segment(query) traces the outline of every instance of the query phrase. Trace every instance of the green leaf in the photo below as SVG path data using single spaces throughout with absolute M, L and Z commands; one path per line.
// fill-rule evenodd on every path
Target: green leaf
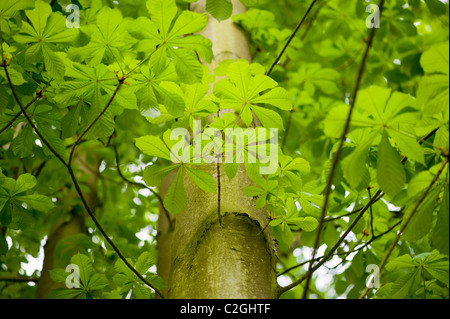
M 171 160 L 170 154 L 170 150 L 168 148 L 160 138 L 153 136 L 148 135 L 142 137 L 136 138 L 136 146 L 144 153 L 148 155 L 153 156 L 159 157 L 164 159 Z
M 377 119 L 382 122 L 384 122 L 384 114 L 386 106 L 388 101 L 391 96 L 391 89 L 384 88 L 376 86 L 372 86 L 372 87 L 365 89 L 359 91 L 358 94 L 356 104 L 356 108 L 363 109 L 371 114 Z
M 441 73 L 449 75 L 449 42 L 445 42 L 438 44 L 434 45 L 433 47 L 423 53 L 420 59 L 420 62 L 422 67 L 426 73 Z M 444 7 L 446 6 L 441 3 Z
M 188 50 L 184 49 L 177 49 L 169 48 L 168 53 L 171 58 L 172 58 L 178 75 L 183 82 L 187 84 L 193 84 L 201 81 L 203 75 L 203 71 L 202 67 L 199 63 L 197 57 L 193 53 Z
M 438 0 L 425 0 L 425 2 L 428 8 L 432 14 L 437 15 L 442 15 L 446 14 L 447 10 L 445 3 L 442 2 Z
M 37 126 L 44 139 L 48 142 L 55 152 L 59 154 L 63 159 L 66 155 L 65 146 L 63 142 L 60 138 L 58 132 L 52 128 L 52 125 L 40 119 L 37 119 Z M 49 149 L 45 143 L 41 141 L 43 147 L 44 153 L 48 156 L 54 156 L 53 152 Z
M 178 167 L 177 165 L 172 165 L 164 167 L 160 167 L 155 165 L 149 165 L 145 167 L 143 174 L 143 179 L 145 183 L 149 186 L 158 187 L 165 176 Z
M 147 0 L 147 7 L 150 14 L 151 18 L 156 24 L 161 32 L 162 37 L 165 38 L 169 31 L 170 26 L 178 11 L 176 5 L 175 0 Z
M 405 171 L 401 162 L 401 158 L 397 151 L 392 147 L 387 136 L 386 132 L 384 132 L 382 139 L 378 147 L 377 172 L 377 181 L 380 186 L 381 190 L 392 198 L 399 192 L 401 191 L 406 181 L 406 176 Z
M 239 163 L 238 163 L 232 162 L 234 163 L 225 163 L 225 171 L 227 176 L 229 180 L 232 180 L 236 175 L 239 168 Z
M 26 10 L 26 14 L 36 31 L 38 36 L 42 36 L 43 34 L 44 29 L 47 23 L 48 18 L 52 12 L 50 5 L 42 1 L 38 0 L 36 1 L 35 2 L 35 8 L 32 10 Z
M 136 265 L 136 270 L 141 274 L 145 274 L 151 266 L 155 265 L 157 261 L 157 250 L 153 247 L 150 251 L 146 251 L 141 254 L 138 258 Z
M 410 271 L 405 274 L 401 275 L 394 283 L 392 287 L 392 298 L 397 299 L 402 299 L 408 295 L 412 295 L 419 287 L 421 279 L 421 272 L 419 268 Z
M 34 195 L 16 196 L 16 200 L 25 202 L 27 204 L 27 208 L 29 209 L 31 208 L 42 212 L 46 212 L 49 211 L 54 208 L 54 204 L 50 198 L 46 196 L 37 194 L 32 194 Z
M 292 108 L 292 102 L 289 97 L 287 92 L 284 88 L 278 87 L 277 87 L 257 98 L 252 99 L 252 103 L 263 103 L 271 105 L 276 107 L 282 110 L 291 110 Z
M 105 287 L 109 285 L 109 282 L 105 274 L 96 273 L 90 278 L 88 284 L 87 283 L 87 288 L 90 290 L 101 290 L 105 288 Z
M 79 272 L 79 277 L 82 285 L 86 287 L 87 287 L 89 280 L 90 277 L 93 270 L 92 262 L 88 256 L 78 253 L 71 258 L 71 263 L 77 265 L 79 268 L 80 274 Z
M 346 178 L 352 188 L 357 189 L 361 189 L 368 185 L 360 185 L 363 181 L 364 177 L 367 173 L 366 158 L 367 160 L 369 149 L 378 132 L 373 133 L 369 134 L 364 133 L 362 140 L 358 141 L 358 145 L 350 156 L 345 160 L 343 164 L 344 172 Z
M 424 270 L 430 274 L 430 275 L 443 283 L 448 286 L 449 284 L 449 262 L 446 256 L 440 254 L 435 250 L 425 258 L 423 262 Z
M 36 178 L 32 175 L 28 173 L 19 176 L 16 181 L 14 187 L 11 191 L 12 195 L 16 195 L 26 191 L 35 187 L 37 183 Z
M 83 254 L 88 254 L 88 249 L 92 249 L 97 246 L 92 242 L 91 238 L 84 234 L 80 233 L 72 236 L 68 236 L 64 238 L 60 239 L 56 245 L 54 252 L 55 257 L 54 264 L 55 267 L 64 267 L 71 262 L 69 261 L 73 255 L 79 252 Z
M 439 250 L 442 254 L 449 255 L 449 194 L 448 183 L 445 186 L 441 204 L 436 223 L 433 232 L 432 236 L 431 241 L 432 246 Z
M 422 171 L 415 175 L 411 180 L 408 185 L 407 192 L 409 197 L 413 198 L 426 189 L 433 179 L 433 174 L 429 171 Z
M 208 21 L 206 14 L 202 14 L 190 11 L 183 11 L 179 16 L 175 22 L 171 30 L 170 31 L 170 35 L 169 40 L 173 40 L 179 36 L 193 33 L 200 32 L 206 25 Z M 190 36 L 186 38 L 191 38 Z
M 231 2 L 231 0 L 207 0 L 206 3 L 206 9 L 213 17 L 219 21 L 222 21 L 227 19 L 231 16 L 233 8 L 233 6 Z
M 317 227 L 319 223 L 318 223 L 317 219 L 313 217 L 308 216 L 306 217 L 302 217 L 290 218 L 286 221 L 290 224 L 293 224 L 305 231 L 308 232 L 314 231 Z
M 398 147 L 404 154 L 409 159 L 419 163 L 425 165 L 425 157 L 423 148 L 419 144 L 414 136 L 408 134 L 403 132 L 399 132 L 388 128 L 387 130 L 390 136 L 395 142 Z
M 251 108 L 262 124 L 265 128 L 276 128 L 280 130 L 284 130 L 283 121 L 281 117 L 277 112 L 261 107 L 255 105 L 251 105 Z
M 388 263 L 386 265 L 386 269 L 391 272 L 396 271 L 400 269 L 406 269 L 413 268 L 417 266 L 412 260 L 411 256 L 407 254 L 400 256 L 393 259 Z
M 407 227 L 403 233 L 403 236 L 407 241 L 412 242 L 419 240 L 430 232 L 432 226 L 434 207 L 435 209 L 437 199 L 441 190 L 441 187 L 437 187 L 429 193 L 412 218 Z
M 13 16 L 20 10 L 28 9 L 32 8 L 34 4 L 34 0 L 5 0 L 0 3 L 0 19 L 6 19 Z
M 183 170 L 180 168 L 177 173 L 163 200 L 164 206 L 170 213 L 175 214 L 182 212 L 186 207 L 187 203 L 187 199 L 186 194 L 184 189 L 183 178 Z
M 80 105 L 76 105 L 62 118 L 61 122 L 62 134 L 62 138 L 65 139 L 71 137 L 75 135 L 79 127 L 79 123 L 81 107 Z
M 48 296 L 49 299 L 72 299 L 77 298 L 77 299 L 85 295 L 85 292 L 79 289 L 56 288 L 51 291 L 50 292 Z
M 203 190 L 207 192 L 217 193 L 217 188 L 216 183 L 213 177 L 205 172 L 185 166 L 185 169 L 188 174 L 191 178 L 196 184 L 198 186 Z
M 7 200 L 4 204 L 4 205 L 1 211 L 0 212 L 0 224 L 5 227 L 9 225 L 11 223 L 12 219 L 12 205 L 10 200 Z
M 252 197 L 259 196 L 266 194 L 266 192 L 265 190 L 260 188 L 256 186 L 250 186 L 246 187 L 242 190 L 244 195 L 248 197 Z
M 58 283 L 65 284 L 69 273 L 65 271 L 66 270 L 61 268 L 58 268 L 50 270 L 50 276 L 52 280 Z

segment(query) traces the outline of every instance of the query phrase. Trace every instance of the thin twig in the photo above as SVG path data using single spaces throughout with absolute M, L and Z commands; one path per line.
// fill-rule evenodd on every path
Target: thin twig
M 116 164 L 116 168 L 118 173 L 122 180 L 131 185 L 138 187 L 142 189 L 143 188 L 148 189 L 158 200 L 162 208 L 163 212 L 164 212 L 169 223 L 169 229 L 173 231 L 174 227 L 171 216 L 170 215 L 167 211 L 164 206 L 162 197 L 160 196 L 158 192 L 155 191 L 151 188 L 144 184 L 130 180 L 124 176 L 120 168 L 120 162 L 117 147 L 114 143 L 109 145 L 112 146 L 115 153 Z
M 347 256 L 352 253 L 357 252 L 366 247 L 374 241 L 378 239 L 387 234 L 397 227 L 402 221 L 403 220 L 400 220 L 385 231 L 371 238 L 366 242 L 359 247 L 355 246 L 352 250 L 345 252 L 340 252 L 334 253 L 329 257 L 334 256 L 346 255 Z M 308 263 L 312 260 L 308 260 L 290 267 L 285 269 L 284 271 L 276 275 L 280 276 L 284 274 L 302 266 Z M 326 257 L 324 254 L 323 256 L 319 257 L 317 257 L 314 261 L 314 262 L 319 261 Z
M 274 68 L 278 63 L 293 39 L 296 35 L 298 31 L 303 24 L 311 10 L 317 1 L 318 0 L 313 0 L 302 18 L 298 24 L 289 38 L 281 51 L 269 69 L 266 73 L 267 76 L 270 76 Z
M 6 126 L 1 129 L 0 130 L 0 134 L 2 133 L 13 124 L 22 113 L 22 111 L 20 111 L 8 122 Z M 24 108 L 25 111 L 37 100 L 42 97 L 42 93 L 44 89 L 43 88 L 38 92 L 37 91 L 36 95 Z
M 40 279 L 39 278 L 25 277 L 12 277 L 0 276 L 0 283 L 1 281 L 18 282 L 36 282 Z
M 308 262 L 321 260 L 317 265 L 312 268 L 312 272 L 315 271 L 331 257 L 335 255 L 334 253 L 354 226 L 356 225 L 355 220 L 349 227 L 349 228 L 340 238 L 336 244 L 332 247 L 327 255 L 316 259 L 312 259 L 297 266 L 293 266 L 291 270 L 299 267 Z M 348 214 L 337 217 L 326 219 L 325 218 L 324 222 L 330 221 L 359 212 L 361 213 L 356 217 L 358 221 L 369 207 L 381 199 L 385 195 L 379 189 L 376 193 L 366 206 L 361 209 L 352 212 Z M 293 288 L 305 280 L 307 273 L 287 287 L 280 287 L 279 293 L 280 295 L 286 291 Z M 401 221 L 393 226 L 385 232 L 382 233 L 373 237 L 367 242 L 362 246 L 354 250 L 356 251 L 362 249 L 367 246 L 376 239 L 384 235 L 394 229 Z M 419 142 L 421 145 L 432 136 L 438 130 L 435 129 L 420 139 Z M 408 158 L 404 156 L 401 161 L 402 165 L 406 162 Z M 342 254 L 341 252 L 336 255 Z
M 88 132 L 96 123 L 107 110 L 110 106 L 121 87 L 123 85 L 124 81 L 123 79 L 119 79 L 119 81 L 114 92 L 105 106 L 102 110 L 96 117 L 82 133 L 78 138 L 74 144 L 71 150 L 68 163 L 70 167 L 72 162 L 75 150 L 77 146 Z
M 378 273 L 380 274 L 397 244 L 402 234 L 417 211 L 420 206 L 423 202 L 430 191 L 439 178 L 443 171 L 449 160 L 448 157 L 446 157 L 437 173 L 434 177 L 425 191 L 416 203 L 412 210 L 403 224 L 389 248 L 383 259 L 378 267 L 379 271 Z M 360 296 L 359 299 L 365 298 L 370 290 L 368 286 Z
M 84 196 L 71 166 L 68 166 L 69 173 L 71 177 L 77 191 L 82 201 L 83 205 L 96 226 L 105 239 L 117 254 L 119 257 L 132 272 L 136 274 L 137 277 L 147 285 L 153 289 L 163 300 L 165 298 L 160 291 L 156 288 L 147 280 L 131 265 L 105 231 L 90 208 Z
M 323 221 L 325 217 L 328 203 L 331 192 L 331 188 L 333 181 L 334 175 L 344 143 L 345 142 L 347 133 L 350 127 L 351 120 L 353 111 L 355 107 L 357 96 L 364 72 L 366 63 L 376 32 L 376 28 L 372 28 L 369 37 L 365 51 L 361 62 L 359 68 L 354 89 L 352 94 L 352 98 L 349 111 L 342 134 L 340 140 L 339 145 L 334 155 L 325 191 L 324 202 L 322 206 L 318 229 L 316 235 L 313 248 L 312 260 L 314 260 L 318 248 L 323 227 Z M 313 261 L 310 262 L 306 285 L 303 294 L 303 299 L 306 298 L 312 274 L 311 270 L 312 270 Z M 382 10 L 385 0 L 381 0 L 379 5 L 380 15 Z
M 99 230 L 105 239 L 107 241 L 129 269 L 135 273 L 138 278 L 151 288 L 163 299 L 165 298 L 160 291 L 156 288 L 137 271 L 128 261 L 104 230 L 87 203 L 79 184 L 76 178 L 70 163 L 66 162 L 59 153 L 58 154 L 49 143 L 42 135 L 24 109 L 24 107 L 18 97 L 13 85 L 7 68 L 6 61 L 3 64 L 8 83 L 12 91 L 13 95 L 20 107 L 22 112 L 30 125 L 34 130 L 41 140 L 55 156 L 57 158 L 66 166 L 79 196 L 82 201 L 84 207 L 96 226 Z M 119 80 L 119 84 L 111 99 L 109 101 L 107 105 L 108 106 L 112 103 L 113 97 L 117 94 L 118 90 L 123 82 L 123 80 Z M 83 133 L 85 134 L 95 123 L 100 118 L 100 114 Z M 106 111 L 107 107 L 105 107 L 101 114 L 102 114 Z M 76 146 L 75 143 L 72 152 Z
M 314 272 L 324 264 L 329 258 L 333 256 L 334 253 L 350 232 L 356 225 L 363 216 L 370 206 L 374 203 L 376 198 L 383 193 L 379 189 L 374 196 L 371 201 L 369 201 L 355 218 L 343 235 L 339 239 L 333 247 L 329 250 L 328 254 L 323 257 L 316 265 L 308 269 L 308 271 L 300 278 L 289 285 L 284 287 L 280 287 L 279 291 L 279 295 L 280 295 L 289 290 L 295 287 L 301 283 L 305 280 Z M 315 257 L 310 260 L 310 264 L 317 260 Z
M 3 69 L 4 67 L 6 77 L 14 97 L 19 106 L 21 110 L 21 112 L 25 117 L 28 122 L 40 139 L 55 156 L 56 157 L 67 167 L 67 163 L 58 152 L 55 151 L 55 150 L 42 135 L 26 112 L 26 111 L 15 90 L 13 84 L 12 86 L 12 82 L 7 66 L 6 61 L 3 61 Z

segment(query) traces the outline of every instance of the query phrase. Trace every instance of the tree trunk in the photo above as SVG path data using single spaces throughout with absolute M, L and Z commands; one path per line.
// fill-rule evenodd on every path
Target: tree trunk
M 235 177 L 230 181 L 225 173 L 225 164 L 204 164 L 201 169 L 214 177 L 218 186 L 218 193 L 206 193 L 199 188 L 185 175 L 184 182 L 188 203 L 185 210 L 176 216 L 175 230 L 171 231 L 164 216 L 160 214 L 158 243 L 159 253 L 158 272 L 167 283 L 166 294 L 169 298 L 177 298 L 232 299 L 277 298 L 276 263 L 275 245 L 270 227 L 264 228 L 267 223 L 267 214 L 265 210 L 255 210 L 254 199 L 243 195 L 242 189 L 252 184 L 247 175 L 242 163 Z M 209 23 L 201 33 L 213 42 L 214 61 L 210 66 L 211 70 L 221 61 L 229 59 L 250 59 L 249 44 L 244 34 L 229 19 L 220 23 L 209 16 Z M 191 10 L 198 12 L 205 12 L 205 0 L 191 5 Z M 244 12 L 246 8 L 238 1 L 233 1 L 234 14 Z M 173 177 L 168 176 L 161 186 L 161 194 L 165 193 Z
M 36 299 L 47 299 L 49 294 L 53 289 L 63 287 L 62 285 L 53 281 L 50 276 L 50 270 L 54 269 L 55 249 L 57 244 L 60 240 L 86 231 L 85 220 L 87 217 L 87 213 L 85 210 L 83 215 L 79 215 L 73 214 L 72 218 L 67 221 L 61 220 L 52 225 L 44 248 L 44 259 L 40 277 L 37 284 Z M 85 193 L 84 195 L 90 208 L 94 210 L 98 204 L 97 189 L 97 183 L 98 175 L 91 173 L 98 170 L 99 163 L 98 159 L 95 159 L 95 163 L 91 164 L 86 161 L 86 154 L 78 155 L 83 157 L 83 161 L 79 161 L 79 157 L 75 158 L 74 163 L 77 164 L 79 171 L 91 177 L 85 182 L 89 189 L 89 193 Z

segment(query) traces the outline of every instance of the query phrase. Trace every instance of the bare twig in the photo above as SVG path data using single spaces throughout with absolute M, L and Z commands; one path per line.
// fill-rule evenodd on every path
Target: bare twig
M 70 166 L 72 162 L 75 150 L 77 146 L 82 140 L 83 138 L 88 132 L 96 123 L 107 110 L 110 106 L 114 99 L 124 82 L 124 79 L 119 79 L 119 81 L 117 85 L 115 90 L 105 106 L 102 110 L 96 117 L 89 125 L 79 136 L 75 143 L 73 145 L 70 154 L 68 164 Z
M 2 133 L 13 124 L 22 113 L 22 111 L 19 111 L 6 125 L 6 126 L 1 129 L 0 130 L 0 134 Z M 41 89 L 41 90 L 37 92 L 35 96 L 24 108 L 24 110 L 26 110 L 36 101 L 40 98 L 42 97 L 42 93 L 44 89 Z
M 174 226 L 170 215 L 167 211 L 164 206 L 162 197 L 160 196 L 158 192 L 155 191 L 151 188 L 144 184 L 130 180 L 124 176 L 120 168 L 120 162 L 117 147 L 115 144 L 110 144 L 115 152 L 116 166 L 117 171 L 122 180 L 131 185 L 138 187 L 142 189 L 143 188 L 148 189 L 158 200 L 164 213 L 165 213 L 167 219 L 168 219 L 170 230 L 174 230 Z
M 313 248 L 312 260 L 315 258 L 319 244 L 322 230 L 323 228 L 323 221 L 325 217 L 328 203 L 331 192 L 331 188 L 335 172 L 344 143 L 345 142 L 347 133 L 350 127 L 351 120 L 353 111 L 355 107 L 357 96 L 364 72 L 366 63 L 376 32 L 376 28 L 372 28 L 369 37 L 365 51 L 361 62 L 359 68 L 354 89 L 352 94 L 352 98 L 349 111 L 341 137 L 339 143 L 338 147 L 334 155 L 325 191 L 324 202 L 322 206 L 318 229 L 316 235 Z M 312 266 L 314 261 L 311 261 L 307 275 L 307 282 L 303 294 L 303 298 L 307 297 L 308 289 L 312 274 Z M 379 6 L 381 13 L 385 0 L 381 0 Z
M 423 202 L 430 191 L 444 170 L 445 167 L 448 163 L 449 159 L 446 157 L 437 173 L 434 177 L 425 191 L 418 200 L 405 221 L 390 246 L 383 259 L 378 267 L 380 274 L 397 244 L 402 234 L 417 211 L 420 206 Z M 371 288 L 367 287 L 360 296 L 359 299 L 364 299 L 367 295 Z
M 0 276 L 0 283 L 1 281 L 18 282 L 36 282 L 40 279 L 39 278 L 25 277 L 12 277 Z
M 3 68 L 4 68 L 8 83 L 12 91 L 14 97 L 28 122 L 42 141 L 60 162 L 64 164 L 68 170 L 77 192 L 88 214 L 105 239 L 129 269 L 135 273 L 138 278 L 155 291 L 160 297 L 164 299 L 162 293 L 147 280 L 131 265 L 111 239 L 106 233 L 87 203 L 73 170 L 71 166 L 71 162 L 76 145 L 81 141 L 81 139 L 103 114 L 112 102 L 114 98 L 124 81 L 124 79 L 119 79 L 119 82 L 114 93 L 103 110 L 85 130 L 74 145 L 71 152 L 69 162 L 66 162 L 62 157 L 50 144 L 42 135 L 26 112 L 23 105 L 18 97 L 11 80 L 7 66 L 6 61 L 3 61 Z
M 284 46 L 274 62 L 266 73 L 267 76 L 270 76 L 274 68 L 279 62 L 281 58 L 292 41 L 296 35 L 298 31 L 305 21 L 308 15 L 317 1 L 318 0 L 313 0 L 302 18 L 296 27 Z

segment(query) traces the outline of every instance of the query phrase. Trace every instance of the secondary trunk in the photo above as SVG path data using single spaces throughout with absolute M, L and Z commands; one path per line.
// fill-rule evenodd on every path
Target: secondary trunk
M 175 230 L 171 231 L 164 215 L 160 214 L 158 243 L 159 251 L 158 272 L 167 283 L 166 294 L 169 298 L 202 298 L 206 299 L 229 298 L 251 299 L 256 298 L 276 298 L 278 286 L 276 280 L 276 257 L 275 246 L 270 227 L 264 228 L 267 223 L 267 214 L 265 210 L 255 208 L 254 199 L 244 196 L 241 189 L 253 184 L 247 176 L 242 163 L 235 178 L 230 181 L 226 175 L 224 163 L 203 165 L 202 170 L 214 177 L 218 186 L 218 194 L 206 193 L 199 188 L 186 175 L 184 181 L 188 202 L 187 209 L 176 216 Z M 228 59 L 245 59 L 250 60 L 249 45 L 245 36 L 229 19 L 220 23 L 209 16 L 209 23 L 201 34 L 213 41 L 214 62 L 208 66 L 212 69 L 221 61 Z M 205 0 L 191 5 L 191 10 L 198 12 L 205 12 Z M 238 1 L 233 1 L 234 14 L 244 12 L 246 8 Z M 172 181 L 170 176 L 163 182 L 161 191 L 163 195 Z M 221 224 L 217 215 L 221 214 Z
M 36 299 L 47 299 L 50 291 L 56 288 L 64 286 L 53 281 L 50 276 L 50 270 L 54 269 L 55 249 L 57 244 L 60 240 L 86 231 L 85 222 L 87 215 L 86 211 L 83 215 L 78 215 L 74 214 L 68 221 L 62 220 L 52 225 L 44 248 L 44 259 L 40 277 L 37 284 Z M 74 161 L 80 171 L 91 176 L 86 182 L 86 186 L 89 188 L 90 192 L 84 194 L 85 197 L 90 208 L 94 210 L 98 204 L 97 191 L 97 174 L 91 173 L 98 170 L 98 160 L 93 164 L 89 164 L 86 160 L 80 161 L 78 157 Z

